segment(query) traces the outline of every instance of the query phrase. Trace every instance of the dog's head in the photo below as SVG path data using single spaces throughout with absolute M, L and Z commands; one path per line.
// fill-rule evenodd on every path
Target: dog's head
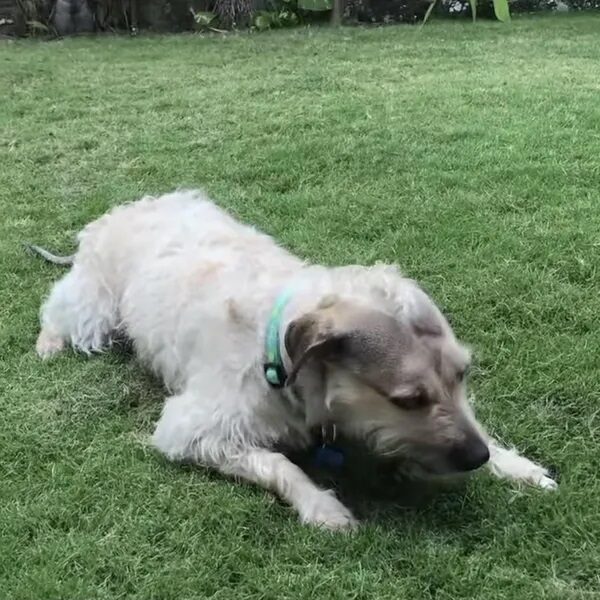
M 332 419 L 345 434 L 366 441 L 378 455 L 410 460 L 428 474 L 448 474 L 474 470 L 489 459 L 488 447 L 471 411 L 466 394 L 466 377 L 470 359 L 470 353 L 458 343 L 447 322 L 425 293 L 412 283 L 410 288 L 411 306 L 394 313 L 388 302 L 374 306 L 352 299 L 329 297 L 322 300 L 316 308 L 290 322 L 285 335 L 285 347 L 291 363 L 290 380 L 298 386 L 301 396 L 318 395 Z

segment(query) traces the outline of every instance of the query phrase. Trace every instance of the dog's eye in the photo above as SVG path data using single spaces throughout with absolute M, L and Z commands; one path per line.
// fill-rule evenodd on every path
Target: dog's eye
M 427 395 L 423 392 L 416 393 L 418 394 L 403 396 L 396 396 L 390 397 L 390 402 L 400 409 L 407 410 L 417 410 L 426 407 L 430 403 Z

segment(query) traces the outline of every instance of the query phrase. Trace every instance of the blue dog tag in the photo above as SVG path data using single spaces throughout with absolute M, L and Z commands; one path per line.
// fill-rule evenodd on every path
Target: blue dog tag
M 336 470 L 341 468 L 344 463 L 344 454 L 341 449 L 327 445 L 322 445 L 315 450 L 314 457 L 314 463 L 316 467 Z

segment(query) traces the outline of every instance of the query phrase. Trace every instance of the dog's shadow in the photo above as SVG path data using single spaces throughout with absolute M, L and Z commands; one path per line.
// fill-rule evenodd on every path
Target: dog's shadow
M 375 457 L 360 446 L 344 443 L 344 464 L 340 469 L 328 470 L 315 465 L 314 449 L 289 455 L 290 459 L 303 469 L 315 482 L 325 488 L 334 489 L 341 501 L 353 511 L 360 521 L 386 526 L 422 513 L 432 528 L 460 527 L 464 524 L 472 524 L 475 515 L 485 517 L 486 509 L 477 494 L 470 493 L 468 479 L 462 478 L 429 481 L 410 479 L 399 474 L 398 465 Z M 452 515 L 449 522 L 448 514 Z
M 476 494 L 469 493 L 467 479 L 461 478 L 450 480 L 420 481 L 399 476 L 397 465 L 391 462 L 384 461 L 365 450 L 363 446 L 340 439 L 344 459 L 342 467 L 336 469 L 317 466 L 315 458 L 317 447 L 298 452 L 282 451 L 314 481 L 323 488 L 334 489 L 341 501 L 353 511 L 360 521 L 385 526 L 393 525 L 408 519 L 414 520 L 416 514 L 423 515 L 429 527 L 436 528 L 460 527 L 464 524 L 472 524 L 474 517 L 486 517 L 486 508 Z M 149 428 L 156 417 L 159 403 L 151 405 L 134 395 L 137 401 L 127 400 L 126 411 L 138 410 L 140 422 Z M 124 338 L 116 340 L 113 346 L 113 361 L 128 363 L 134 355 L 132 344 Z M 157 398 L 161 397 L 163 390 L 161 383 L 149 374 L 144 383 L 155 390 Z M 222 479 L 222 475 L 200 467 L 206 476 Z M 177 468 L 196 470 L 199 465 L 179 464 Z

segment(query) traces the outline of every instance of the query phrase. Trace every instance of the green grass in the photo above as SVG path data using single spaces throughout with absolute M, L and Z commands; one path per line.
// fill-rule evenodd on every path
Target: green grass
M 600 108 L 600 17 L 517 19 L 510 27 L 491 23 L 433 23 L 420 32 L 409 26 L 377 29 L 302 30 L 251 35 L 76 39 L 50 43 L 2 42 L 0 49 L 0 598 L 10 600 L 129 598 L 166 600 L 199 598 L 232 599 L 575 599 L 600 598 L 599 292 Z M 163 390 L 126 355 L 115 353 L 89 360 L 70 354 L 43 365 L 33 353 L 40 300 L 61 271 L 24 253 L 19 243 L 26 239 L 69 252 L 74 233 L 108 208 L 146 193 L 161 193 L 179 185 L 203 186 L 228 209 L 272 234 L 299 255 L 324 263 L 395 261 L 425 285 L 451 318 L 460 337 L 474 345 L 477 365 L 471 382 L 481 417 L 494 433 L 560 472 L 560 490 L 555 494 L 517 488 L 480 473 L 462 490 L 447 491 L 414 506 L 398 491 L 395 501 L 356 489 L 353 507 L 365 523 L 354 537 L 334 535 L 299 526 L 293 512 L 260 489 L 239 485 L 202 470 L 170 465 L 144 443 L 160 410 Z

